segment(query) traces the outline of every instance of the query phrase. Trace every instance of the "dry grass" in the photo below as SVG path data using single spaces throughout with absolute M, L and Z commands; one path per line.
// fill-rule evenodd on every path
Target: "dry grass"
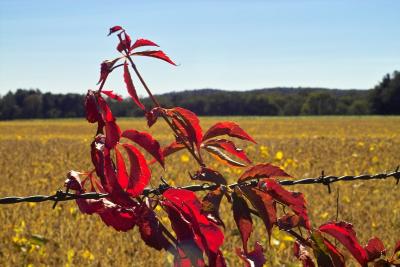
M 371 173 L 392 169 L 400 163 L 400 117 L 330 117 L 308 118 L 277 118 L 239 117 L 228 119 L 236 121 L 258 141 L 258 146 L 240 142 L 254 162 L 275 162 L 296 178 L 318 176 L 323 169 L 326 174 L 350 174 Z M 98 217 L 80 214 L 74 202 L 60 203 L 55 210 L 51 210 L 52 203 L 31 204 L 27 203 L 0 207 L 1 230 L 0 235 L 0 266 L 169 266 L 172 258 L 165 253 L 151 250 L 144 245 L 135 229 L 127 233 L 120 233 L 104 225 Z M 90 169 L 89 145 L 94 129 L 83 120 L 37 120 L 31 121 L 0 122 L 0 170 L 0 196 L 13 195 L 50 194 L 62 186 L 66 172 L 71 169 L 86 170 Z M 336 190 L 340 190 L 340 219 L 352 222 L 363 244 L 373 235 L 381 237 L 387 247 L 392 248 L 396 239 L 400 236 L 400 213 L 399 188 L 393 180 L 385 181 L 343 183 L 332 185 L 333 193 L 328 196 L 326 188 L 316 185 L 295 187 L 305 193 L 314 226 L 336 217 Z M 291 259 L 293 238 L 275 232 L 269 248 L 265 231 L 256 219 L 256 233 L 252 235 L 267 247 L 268 266 L 299 266 Z M 181 152 L 167 160 L 167 168 L 164 174 L 159 167 L 154 167 L 152 185 L 158 185 L 158 176 L 163 175 L 171 184 L 180 185 L 191 183 L 186 173 L 197 169 L 193 163 L 187 161 L 189 154 Z M 238 233 L 234 228 L 228 205 L 224 205 L 222 215 L 227 224 L 226 239 L 223 250 L 231 266 L 241 266 L 233 250 L 240 245 Z M 161 120 L 150 130 L 164 145 L 173 139 Z M 211 163 L 211 167 L 220 169 L 233 183 L 240 173 L 241 169 L 230 169 L 218 163 Z M 119 121 L 122 128 L 146 129 L 144 120 L 125 119 Z M 204 129 L 213 123 L 228 118 L 202 118 Z

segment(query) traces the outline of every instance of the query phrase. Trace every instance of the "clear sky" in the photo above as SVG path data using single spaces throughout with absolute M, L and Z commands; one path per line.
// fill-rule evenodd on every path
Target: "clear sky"
M 279 86 L 299 86 L 364 89 L 373 87 L 385 74 L 400 68 L 400 1 L 339 1 L 288 1 L 156 1 L 82 1 L 0 0 L 0 94 L 19 88 L 39 88 L 43 91 L 84 93 L 88 88 L 94 88 L 98 79 L 100 62 L 117 56 L 115 36 L 107 37 L 108 27 L 116 25 L 123 25 L 134 39 L 140 37 L 154 40 L 179 66 L 175 67 L 164 62 L 149 58 L 137 58 L 136 62 L 143 75 L 154 92 L 159 93 L 175 90 L 210 88 L 241 90 Z M 106 88 L 125 94 L 122 72 L 114 72 Z M 138 86 L 140 95 L 144 95 L 144 91 Z

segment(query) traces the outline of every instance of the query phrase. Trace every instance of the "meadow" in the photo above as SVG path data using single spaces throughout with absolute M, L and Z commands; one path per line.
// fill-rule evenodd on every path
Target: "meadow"
M 211 118 L 201 118 L 204 131 L 216 121 L 229 120 L 236 121 L 257 141 L 258 145 L 239 142 L 254 162 L 272 162 L 282 167 L 295 178 L 318 177 L 323 169 L 326 175 L 353 175 L 391 170 L 400 164 L 400 117 L 299 117 L 295 118 L 247 117 Z M 171 266 L 172 257 L 163 252 L 159 252 L 146 247 L 140 238 L 136 228 L 126 233 L 117 232 L 103 224 L 97 215 L 89 216 L 80 213 L 75 202 L 58 203 L 54 211 L 51 203 L 26 203 L 0 206 L 0 266 Z M 89 148 L 95 125 L 89 125 L 84 119 L 68 120 L 35 120 L 0 122 L 0 197 L 15 195 L 52 194 L 58 189 L 62 188 L 66 173 L 70 170 L 86 171 L 92 168 L 90 159 Z M 325 221 L 335 219 L 338 207 L 339 219 L 353 223 L 359 239 L 364 245 L 371 236 L 378 236 L 391 251 L 400 234 L 400 206 L 399 195 L 400 185 L 396 186 L 394 178 L 384 181 L 359 181 L 348 183 L 341 182 L 332 185 L 332 193 L 328 194 L 326 187 L 319 185 L 302 185 L 290 188 L 303 192 L 308 202 L 311 219 L 316 226 Z M 255 219 L 256 224 L 251 243 L 257 239 L 266 247 L 267 266 L 300 266 L 292 256 L 293 237 L 274 231 L 270 246 L 261 221 Z M 180 152 L 166 159 L 165 172 L 157 164 L 152 166 L 152 186 L 158 186 L 161 175 L 172 185 L 178 186 L 192 183 L 186 173 L 196 171 L 196 166 L 187 152 Z M 226 223 L 226 241 L 222 248 L 230 266 L 242 266 L 234 251 L 241 245 L 239 234 L 230 215 L 223 215 L 231 207 L 223 204 L 221 217 Z M 132 128 L 148 131 L 165 146 L 174 138 L 161 121 L 148 130 L 144 119 L 119 119 L 122 129 Z M 221 171 L 233 183 L 243 171 L 239 168 L 231 169 L 215 161 L 210 161 L 212 167 Z M 337 195 L 340 205 L 336 205 Z M 345 255 L 351 261 L 350 255 Z

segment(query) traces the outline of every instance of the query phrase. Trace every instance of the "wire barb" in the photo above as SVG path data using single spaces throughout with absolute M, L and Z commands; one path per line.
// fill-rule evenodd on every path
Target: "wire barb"
M 386 179 L 392 177 L 396 179 L 396 184 L 399 184 L 400 175 L 399 165 L 395 171 L 387 173 L 367 174 L 355 176 L 325 176 L 323 171 L 320 177 L 316 178 L 305 178 L 297 180 L 282 180 L 278 182 L 283 186 L 302 185 L 317 184 L 327 185 L 329 193 L 331 192 L 330 184 L 341 181 L 371 180 Z M 17 197 L 13 196 L 0 198 L 0 204 L 12 204 L 24 202 L 35 202 L 54 201 L 54 207 L 60 201 L 66 201 L 80 199 L 99 199 L 107 197 L 108 194 L 94 192 L 90 192 L 82 194 L 76 194 L 59 190 L 53 195 L 48 196 L 46 195 L 39 195 L 24 197 Z M 214 190 L 221 186 L 217 184 L 210 184 L 205 183 L 198 185 L 192 185 L 181 187 L 179 188 L 195 192 L 202 191 L 207 191 Z M 148 189 L 148 188 L 143 191 L 142 196 L 159 195 L 163 193 L 170 187 L 163 178 L 162 183 L 158 188 Z M 253 180 L 240 183 L 236 183 L 228 185 L 225 187 L 232 189 L 238 186 L 257 186 L 258 180 Z

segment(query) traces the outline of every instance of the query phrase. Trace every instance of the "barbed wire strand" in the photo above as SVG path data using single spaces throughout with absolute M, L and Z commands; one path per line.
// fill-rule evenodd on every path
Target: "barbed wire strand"
M 283 186 L 319 184 L 327 186 L 329 194 L 331 191 L 330 184 L 342 181 L 371 180 L 381 180 L 393 177 L 396 181 L 396 185 L 398 185 L 400 180 L 400 172 L 398 166 L 395 171 L 391 172 L 372 174 L 366 174 L 354 176 L 349 175 L 343 176 L 325 176 L 323 171 L 318 178 L 306 178 L 295 180 L 280 180 L 279 183 Z M 24 202 L 37 202 L 54 201 L 56 203 L 60 201 L 66 201 L 80 199 L 99 199 L 107 197 L 109 195 L 104 193 L 91 192 L 80 194 L 71 193 L 67 191 L 58 190 L 54 195 L 46 196 L 48 195 L 39 195 L 24 197 L 17 197 L 13 196 L 0 198 L 0 204 L 12 204 Z M 211 191 L 216 189 L 221 185 L 204 183 L 200 185 L 191 185 L 177 188 L 189 190 L 193 192 L 204 191 Z M 143 190 L 142 196 L 160 195 L 169 188 L 172 188 L 162 177 L 162 184 L 157 188 Z M 225 186 L 232 189 L 238 186 L 256 186 L 260 180 L 256 179 L 239 183 L 235 183 Z

